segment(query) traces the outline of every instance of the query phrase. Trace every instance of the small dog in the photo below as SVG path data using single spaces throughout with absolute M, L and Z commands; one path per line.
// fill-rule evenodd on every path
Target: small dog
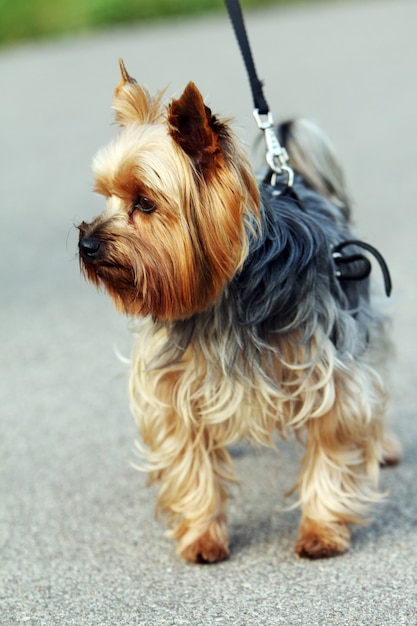
M 313 559 L 343 553 L 350 544 L 349 524 L 363 524 L 371 504 L 381 498 L 376 488 L 380 462 L 397 462 L 401 452 L 394 436 L 385 437 L 386 388 L 379 370 L 387 351 L 383 318 L 370 306 L 367 258 L 357 253 L 349 227 L 350 208 L 341 170 L 324 135 L 308 123 L 296 120 L 280 126 L 281 141 L 287 148 L 295 176 L 293 188 L 265 183 L 259 186 L 246 155 L 226 121 L 212 114 L 194 83 L 189 83 L 180 97 L 163 106 L 163 91 L 152 97 L 127 72 L 121 60 L 121 80 L 115 90 L 113 106 L 121 130 L 116 139 L 99 151 L 94 161 L 96 191 L 108 199 L 105 211 L 92 222 L 79 225 L 79 251 L 82 270 L 95 285 L 104 286 L 119 310 L 135 318 L 138 338 L 133 358 L 130 387 L 131 405 L 144 445 L 150 482 L 158 484 L 157 509 L 167 515 L 170 536 L 178 541 L 178 554 L 192 562 L 215 562 L 229 557 L 225 509 L 229 483 L 236 480 L 228 447 L 244 438 L 272 447 L 276 433 L 285 438 L 292 429 L 306 448 L 297 485 L 302 514 L 296 553 Z

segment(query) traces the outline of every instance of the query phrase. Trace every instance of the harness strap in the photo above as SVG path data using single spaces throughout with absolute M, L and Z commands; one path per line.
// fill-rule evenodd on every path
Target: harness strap
M 379 263 L 383 276 L 386 295 L 389 297 L 392 290 L 392 283 L 389 269 L 385 260 L 381 253 L 373 246 L 365 242 L 358 240 L 347 240 L 338 244 L 332 248 L 332 254 L 336 267 L 336 276 L 341 280 L 361 280 L 368 277 L 371 271 L 371 265 L 368 259 L 363 255 L 357 253 L 347 256 L 343 256 L 343 249 L 348 246 L 354 246 L 362 248 L 372 254 Z M 352 262 L 359 262 L 363 265 L 355 271 L 344 273 L 342 268 Z

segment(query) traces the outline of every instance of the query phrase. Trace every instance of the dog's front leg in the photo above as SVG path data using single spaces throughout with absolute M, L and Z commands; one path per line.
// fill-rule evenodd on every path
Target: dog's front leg
M 347 389 L 339 388 L 336 393 L 337 400 L 331 411 L 323 416 L 310 419 L 306 424 L 307 438 L 306 452 L 298 485 L 302 510 L 302 517 L 296 551 L 299 555 L 314 558 L 333 556 L 343 552 L 350 546 L 350 533 L 348 524 L 365 524 L 370 505 L 382 498 L 375 489 L 382 452 L 382 420 L 376 409 L 366 397 L 365 388 L 362 396 L 354 393 L 347 385 Z
M 142 434 L 149 447 L 151 463 L 150 480 L 158 485 L 156 509 L 167 516 L 169 529 L 168 536 L 178 541 L 177 552 L 184 559 L 193 562 L 210 563 L 226 559 L 229 555 L 225 508 L 227 495 L 224 483 L 228 480 L 233 480 L 232 462 L 226 449 L 217 444 L 213 430 L 208 427 L 186 424 L 181 417 L 168 410 L 165 415 L 159 414 L 157 428 Z
M 226 515 L 225 511 L 227 496 L 223 481 L 224 469 L 231 470 L 231 461 L 226 449 L 216 447 L 208 428 L 200 428 L 196 435 L 186 442 L 180 453 L 161 477 L 162 482 L 158 500 L 164 499 L 170 510 L 170 521 L 174 521 L 168 535 L 178 541 L 177 553 L 187 561 L 209 563 L 226 559 L 229 555 L 228 546 L 229 540 L 226 523 Z M 170 500 L 168 504 L 166 496 Z

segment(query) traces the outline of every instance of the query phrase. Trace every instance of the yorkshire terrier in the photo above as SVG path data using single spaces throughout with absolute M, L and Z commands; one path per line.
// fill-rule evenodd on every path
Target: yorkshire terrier
M 345 552 L 350 543 L 349 525 L 365 523 L 371 505 L 380 498 L 377 481 L 380 463 L 395 463 L 401 454 L 398 442 L 385 428 L 384 419 L 387 397 L 382 367 L 388 344 L 383 317 L 370 305 L 368 259 L 360 253 L 349 228 L 350 206 L 340 168 L 324 135 L 306 121 L 290 121 L 279 128 L 281 142 L 286 146 L 295 175 L 292 187 L 268 182 L 259 185 L 246 155 L 226 121 L 211 113 L 194 83 L 190 82 L 180 97 L 163 106 L 163 91 L 153 97 L 128 74 L 121 61 L 121 78 L 114 95 L 113 106 L 120 131 L 117 137 L 94 158 L 95 190 L 107 199 L 105 211 L 92 222 L 79 225 L 79 251 L 82 270 L 95 285 L 104 286 L 120 311 L 136 319 L 137 342 L 133 357 L 130 384 L 131 407 L 140 431 L 150 482 L 158 484 L 157 509 L 167 515 L 170 536 L 178 541 L 177 553 L 190 562 L 215 562 L 229 557 L 226 510 L 229 483 L 236 481 L 229 447 L 243 438 L 273 447 L 276 433 L 285 439 L 291 430 L 306 448 L 296 486 L 302 512 L 296 554 L 316 559 Z

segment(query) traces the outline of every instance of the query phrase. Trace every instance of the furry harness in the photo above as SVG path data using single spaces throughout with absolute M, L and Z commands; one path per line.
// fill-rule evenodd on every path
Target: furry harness
M 252 93 L 254 105 L 253 114 L 259 129 L 263 131 L 266 145 L 266 161 L 270 170 L 263 184 L 269 182 L 273 189 L 272 196 L 292 197 L 303 210 L 303 205 L 293 187 L 294 179 L 294 173 L 288 162 L 288 155 L 286 149 L 280 144 L 274 129 L 274 121 L 263 92 L 263 86 L 257 74 L 239 0 L 225 0 L 230 19 L 238 42 L 247 72 Z M 343 241 L 331 246 L 330 251 L 336 277 L 341 281 L 363 280 L 368 278 L 372 269 L 369 259 L 357 249 L 363 249 L 372 254 L 379 264 L 384 278 L 385 293 L 389 298 L 392 288 L 392 282 L 387 264 L 381 253 L 373 246 L 357 239 Z M 354 246 L 354 250 L 346 251 L 346 248 Z M 284 185 L 281 181 L 285 175 L 286 181 Z

